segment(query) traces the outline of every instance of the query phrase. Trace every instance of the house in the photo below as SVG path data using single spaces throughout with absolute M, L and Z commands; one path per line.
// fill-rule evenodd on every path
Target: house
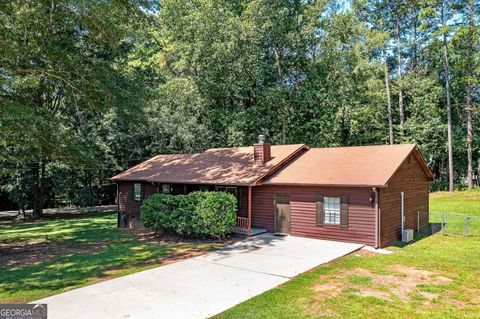
M 429 182 L 434 178 L 417 147 L 411 144 L 321 148 L 311 148 L 304 144 L 274 146 L 264 142 L 262 135 L 259 143 L 246 147 L 208 149 L 198 154 L 158 155 L 113 177 L 113 181 L 117 184 L 118 223 L 120 227 L 141 227 L 139 212 L 142 201 L 154 193 L 183 194 L 198 190 L 221 191 L 232 193 L 238 200 L 237 230 L 250 234 L 262 231 L 281 233 L 313 238 L 363 243 L 377 247 L 389 246 L 400 239 L 402 224 L 402 207 L 404 218 L 404 228 L 417 229 L 417 211 L 428 211 Z M 420 224 L 425 225 L 429 221 L 422 218 Z

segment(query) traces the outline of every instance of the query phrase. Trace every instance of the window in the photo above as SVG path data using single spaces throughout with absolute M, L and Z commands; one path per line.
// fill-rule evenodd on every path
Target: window
M 209 186 L 207 185 L 199 185 L 199 191 L 201 191 L 205 192 L 209 191 Z
M 133 190 L 133 199 L 137 201 L 140 201 L 142 198 L 142 185 L 139 183 L 134 183 Z
M 170 194 L 170 184 L 162 184 L 162 193 L 166 194 Z
M 216 186 L 216 191 L 224 192 L 232 194 L 237 200 L 237 208 L 240 208 L 241 204 L 239 193 L 237 187 L 220 186 Z
M 323 205 L 324 211 L 324 223 L 327 224 L 340 224 L 341 201 L 339 197 L 324 197 L 324 201 Z

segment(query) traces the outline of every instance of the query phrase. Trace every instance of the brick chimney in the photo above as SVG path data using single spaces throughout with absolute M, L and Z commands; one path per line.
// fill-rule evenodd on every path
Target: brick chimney
M 259 142 L 253 145 L 254 149 L 254 158 L 255 162 L 263 164 L 267 162 L 271 159 L 271 144 L 267 143 L 265 143 L 265 135 L 259 135 Z

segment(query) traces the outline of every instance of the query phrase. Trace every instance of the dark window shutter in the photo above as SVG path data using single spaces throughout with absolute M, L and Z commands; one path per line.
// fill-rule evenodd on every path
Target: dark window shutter
M 323 195 L 317 195 L 316 198 L 316 225 L 319 226 L 323 226 L 324 222 L 324 216 L 323 199 Z
M 346 228 L 348 227 L 348 215 L 349 197 L 347 196 L 341 196 L 341 202 L 340 223 L 341 227 Z

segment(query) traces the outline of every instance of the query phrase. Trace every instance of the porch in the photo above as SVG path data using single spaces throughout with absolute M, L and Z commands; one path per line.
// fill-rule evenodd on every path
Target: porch
M 253 236 L 267 232 L 267 230 L 263 228 L 256 228 L 252 227 L 252 186 L 221 185 L 201 184 L 191 184 L 153 183 L 143 185 L 142 190 L 143 194 L 142 198 L 145 198 L 155 193 L 162 193 L 176 195 L 184 195 L 196 191 L 220 191 L 230 193 L 237 198 L 237 212 L 236 227 L 234 233 L 241 234 L 249 236 Z
M 234 232 L 234 233 L 239 234 L 250 236 L 254 236 L 268 232 L 267 231 L 267 230 L 263 228 L 255 228 L 251 227 L 249 228 L 250 222 L 249 224 L 249 219 L 245 217 L 237 217 L 237 221 L 236 228 Z

